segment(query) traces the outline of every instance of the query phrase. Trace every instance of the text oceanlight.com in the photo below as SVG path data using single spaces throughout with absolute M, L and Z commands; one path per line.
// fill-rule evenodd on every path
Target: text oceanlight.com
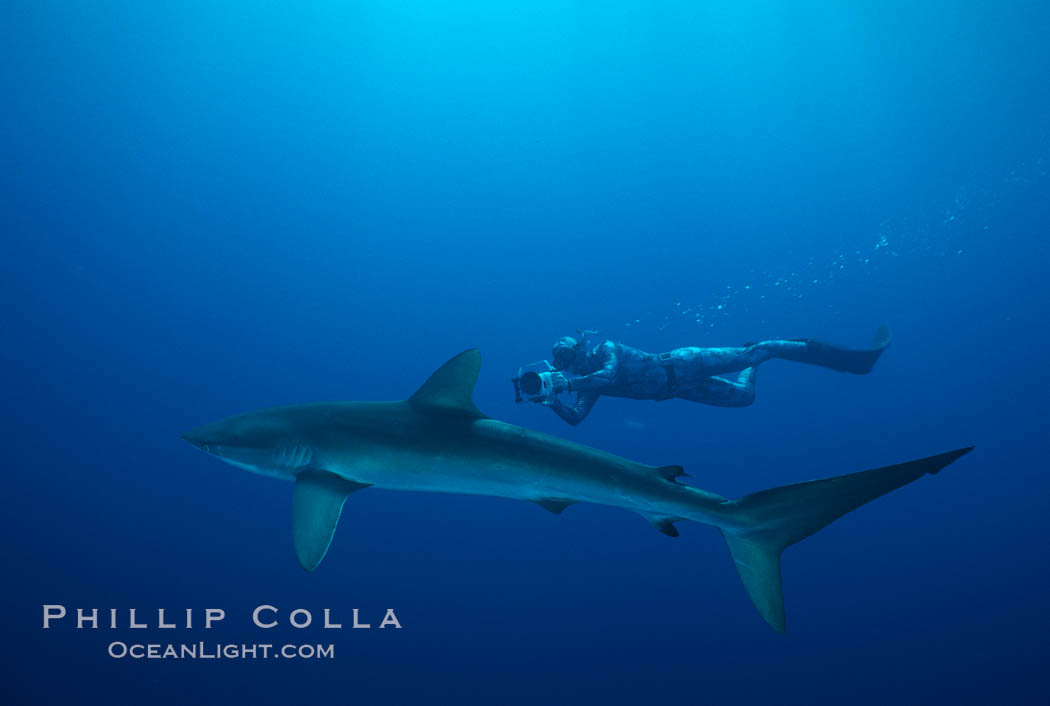
M 267 659 L 274 658 L 297 659 L 331 659 L 335 657 L 333 644 L 304 644 L 296 645 L 288 644 L 276 647 L 271 644 L 224 644 L 220 643 L 210 644 L 203 642 L 196 643 L 164 644 L 152 643 L 148 644 L 114 641 L 108 645 L 108 656 L 119 659 L 125 658 L 138 659 Z

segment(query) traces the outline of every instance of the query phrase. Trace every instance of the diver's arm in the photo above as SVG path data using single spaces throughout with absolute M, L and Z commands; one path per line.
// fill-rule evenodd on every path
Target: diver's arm
M 589 413 L 599 396 L 599 394 L 594 392 L 582 392 L 577 395 L 576 401 L 571 407 L 561 402 L 558 398 L 554 398 L 549 404 L 552 410 L 560 416 L 564 421 L 573 426 L 578 425 Z
M 598 391 L 612 385 L 618 372 L 620 363 L 614 344 L 607 341 L 597 348 L 598 353 L 601 357 L 601 368 L 591 374 L 568 378 L 568 389 L 573 392 Z

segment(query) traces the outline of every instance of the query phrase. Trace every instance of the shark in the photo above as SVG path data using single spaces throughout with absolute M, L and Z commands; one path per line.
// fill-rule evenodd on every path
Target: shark
M 306 571 L 314 571 L 327 553 L 347 497 L 366 488 L 491 496 L 529 501 L 555 514 L 578 502 L 618 507 L 641 515 L 666 536 L 678 537 L 677 521 L 692 521 L 716 527 L 724 538 L 743 586 L 763 619 L 779 633 L 786 630 L 780 563 L 782 551 L 851 511 L 928 474 L 935 474 L 973 449 L 969 447 L 899 464 L 764 490 L 732 500 L 685 483 L 682 465 L 650 466 L 580 444 L 487 417 L 472 402 L 481 363 L 480 351 L 470 348 L 446 362 L 407 400 L 384 402 L 326 402 L 279 406 L 246 412 L 185 432 L 184 440 L 227 463 L 255 473 L 293 481 L 292 530 L 295 554 Z

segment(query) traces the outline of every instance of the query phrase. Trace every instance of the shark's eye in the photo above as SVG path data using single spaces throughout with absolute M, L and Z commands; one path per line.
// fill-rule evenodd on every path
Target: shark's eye
M 202 450 L 207 453 L 210 453 L 210 446 L 207 444 L 202 444 L 201 447 Z

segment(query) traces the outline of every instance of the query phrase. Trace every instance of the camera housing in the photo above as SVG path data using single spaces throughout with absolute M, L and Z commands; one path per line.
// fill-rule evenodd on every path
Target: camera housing
M 516 377 L 512 378 L 512 382 L 515 392 L 515 401 L 520 403 L 526 401 L 539 401 L 553 398 L 555 394 L 551 372 L 554 368 L 547 360 L 521 367 Z M 534 368 L 543 368 L 538 370 Z

